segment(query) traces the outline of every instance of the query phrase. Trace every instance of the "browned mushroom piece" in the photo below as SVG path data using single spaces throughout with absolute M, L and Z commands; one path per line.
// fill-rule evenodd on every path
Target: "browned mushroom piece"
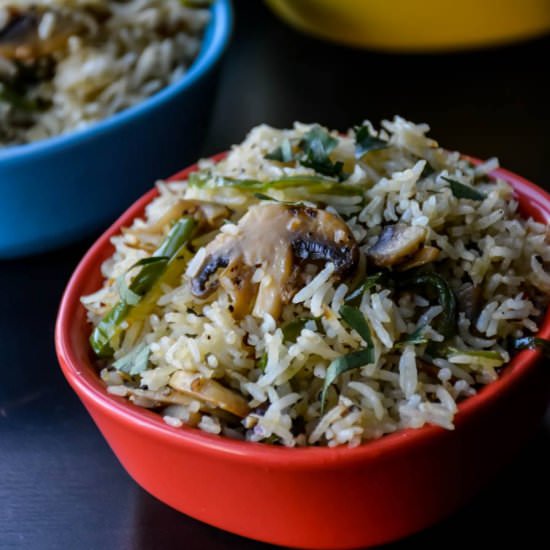
M 247 400 L 241 395 L 235 391 L 224 386 L 215 380 L 201 377 L 193 377 L 186 373 L 181 371 L 177 371 L 170 377 L 169 386 L 186 396 L 193 398 L 205 403 L 211 407 L 221 409 L 241 418 L 244 418 L 250 411 Z
M 252 207 L 239 222 L 234 233 L 221 233 L 206 246 L 204 260 L 193 276 L 191 282 L 193 294 L 202 298 L 206 297 L 220 284 L 232 298 L 235 318 L 240 318 L 254 308 L 253 314 L 260 317 L 266 312 L 278 319 L 282 305 L 289 302 L 300 286 L 305 283 L 303 268 L 304 262 L 332 262 L 335 267 L 335 276 L 340 279 L 351 272 L 358 262 L 359 250 L 356 240 L 346 223 L 334 214 L 315 208 L 298 205 L 272 204 L 260 204 Z M 257 268 L 262 268 L 264 275 L 258 284 L 251 280 Z
M 82 34 L 86 29 L 85 25 L 70 15 L 60 12 L 55 12 L 55 20 L 53 30 L 47 38 L 41 38 L 39 34 L 39 27 L 45 11 L 32 6 L 26 11 L 12 6 L 9 10 L 9 18 L 7 22 L 0 30 L 0 56 L 11 60 L 30 61 L 51 54 L 65 46 L 70 36 Z
M 377 241 L 368 251 L 368 258 L 376 265 L 380 267 L 391 267 L 404 261 L 417 252 L 422 246 L 427 235 L 427 231 L 424 227 L 406 225 L 406 224 L 399 223 L 384 227 Z
M 147 408 L 156 408 L 162 405 L 183 405 L 187 406 L 191 404 L 193 400 L 193 398 L 171 388 L 166 388 L 162 390 L 152 390 L 137 388 L 126 387 L 127 395 L 140 400 L 141 402 L 140 406 L 143 406 Z
M 429 246 L 424 246 L 419 250 L 412 256 L 407 260 L 399 265 L 399 270 L 404 271 L 418 267 L 434 261 L 439 257 L 440 251 L 437 247 Z
M 178 370 L 171 376 L 168 387 L 161 390 L 148 390 L 140 388 L 126 388 L 127 394 L 131 400 L 146 408 L 156 408 L 168 405 L 181 405 L 188 406 L 195 400 L 200 402 L 202 410 L 207 409 L 220 409 L 243 419 L 249 412 L 248 402 L 244 397 L 235 391 L 227 388 L 215 380 L 197 377 Z M 200 414 L 191 412 L 186 424 L 196 425 L 200 419 Z
M 161 390 L 147 390 L 139 388 L 127 388 L 127 395 L 132 402 L 141 407 L 152 409 L 156 409 L 163 406 L 178 405 L 189 406 L 194 399 L 190 396 L 176 390 L 169 388 Z M 188 411 L 185 421 L 186 425 L 194 427 L 199 424 L 201 417 L 200 412 Z
M 230 216 L 231 212 L 229 208 L 223 205 L 200 200 L 180 199 L 171 206 L 154 222 L 142 228 L 131 228 L 123 230 L 126 233 L 133 234 L 154 233 L 162 231 L 168 225 L 184 216 L 192 216 L 196 220 L 200 232 L 218 228 L 224 220 Z

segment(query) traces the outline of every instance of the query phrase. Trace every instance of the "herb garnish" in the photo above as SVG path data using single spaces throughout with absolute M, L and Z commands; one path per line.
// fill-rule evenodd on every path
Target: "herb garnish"
M 454 197 L 461 199 L 468 199 L 477 201 L 481 201 L 485 199 L 486 195 L 475 189 L 469 186 L 451 178 L 445 176 L 441 176 L 443 180 L 444 180 L 450 184 L 451 190 Z
M 374 362 L 374 344 L 373 344 L 368 323 L 359 309 L 344 304 L 339 311 L 340 315 L 347 324 L 359 334 L 365 343 L 365 347 L 340 357 L 332 361 L 327 369 L 324 383 L 321 395 L 321 414 L 324 414 L 324 410 L 326 402 L 327 392 L 332 383 L 342 374 L 350 370 L 358 368 Z
M 426 163 L 420 175 L 420 179 L 426 178 L 434 174 L 436 171 L 427 160 Z
M 323 328 L 320 320 L 312 317 L 304 317 L 302 318 L 298 318 L 287 323 L 282 327 L 283 337 L 283 342 L 295 342 L 308 322 L 313 321 L 315 322 L 317 330 L 321 332 Z
M 443 307 L 443 321 L 440 329 L 443 335 L 448 338 L 454 335 L 456 331 L 456 326 L 457 310 L 456 299 L 454 293 L 445 279 L 440 275 L 436 273 L 421 273 L 406 277 L 397 282 L 401 288 L 412 285 L 420 285 L 433 287 L 437 291 L 439 304 Z
M 343 173 L 343 162 L 339 161 L 333 162 L 330 158 L 330 154 L 338 144 L 338 139 L 333 136 L 319 125 L 314 125 L 302 138 L 298 144 L 298 151 L 294 154 L 292 149 L 292 145 L 288 139 L 283 140 L 280 146 L 265 155 L 265 159 L 286 163 L 297 160 L 302 166 L 313 169 L 317 173 L 336 178 L 341 181 L 347 178 L 347 174 Z
M 355 155 L 356 159 L 360 159 L 367 153 L 374 150 L 378 150 L 388 148 L 389 146 L 388 142 L 377 137 L 372 134 L 370 129 L 367 125 L 355 126 L 354 128 L 356 144 L 355 149 Z
M 345 302 L 352 305 L 359 305 L 362 296 L 366 292 L 382 281 L 384 274 L 383 272 L 379 272 L 367 277 L 366 278 L 363 283 L 345 298 Z
M 314 125 L 303 137 L 298 144 L 298 151 L 294 153 L 290 140 L 286 139 L 282 141 L 280 146 L 265 155 L 266 159 L 284 163 L 298 161 L 302 166 L 310 168 L 321 174 L 331 177 L 335 177 L 342 181 L 349 176 L 343 172 L 344 163 L 340 161 L 333 162 L 329 156 L 338 144 L 338 139 L 333 136 L 319 125 Z M 375 136 L 367 125 L 355 126 L 355 157 L 360 160 L 367 152 L 388 148 L 389 143 Z
M 299 144 L 304 154 L 298 159 L 302 166 L 311 168 L 317 172 L 330 177 L 336 177 L 341 180 L 347 177 L 343 172 L 343 163 L 340 161 L 332 162 L 329 155 L 338 144 L 338 140 L 318 125 L 315 125 L 304 135 Z
M 128 287 L 121 284 L 119 288 L 122 292 L 119 301 L 103 318 L 95 328 L 90 337 L 90 342 L 93 350 L 99 357 L 111 357 L 114 352 L 111 341 L 122 332 L 121 324 L 135 308 L 139 308 L 145 300 L 145 296 L 150 292 L 180 258 L 180 251 L 185 247 L 195 228 L 195 223 L 192 218 L 184 217 L 175 224 L 164 241 L 152 257 L 159 259 L 140 260 L 136 265 L 141 264 L 141 268 Z M 183 270 L 184 262 L 174 267 L 175 271 Z
M 372 360 L 374 360 L 374 344 L 373 344 L 368 324 L 364 316 L 359 309 L 348 305 L 342 305 L 339 311 L 341 316 L 347 324 L 357 332 L 365 342 L 367 347 L 372 352 Z
M 287 342 L 294 343 L 300 335 L 306 324 L 310 321 L 315 321 L 318 331 L 322 331 L 323 327 L 319 319 L 308 317 L 298 318 L 287 323 L 281 327 L 283 335 L 283 342 Z M 268 357 L 265 351 L 262 356 L 256 361 L 256 367 L 260 369 L 263 373 L 267 364 Z
M 422 325 L 417 328 L 411 333 L 406 336 L 396 343 L 394 347 L 399 349 L 408 345 L 422 345 L 428 343 L 429 340 L 424 336 L 424 332 L 428 325 Z

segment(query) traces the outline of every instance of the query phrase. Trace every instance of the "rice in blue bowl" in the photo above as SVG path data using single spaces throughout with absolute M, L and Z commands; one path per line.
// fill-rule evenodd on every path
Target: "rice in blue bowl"
M 44 251 L 68 243 L 105 226 L 146 189 L 155 178 L 167 176 L 198 155 L 213 101 L 219 63 L 231 34 L 232 14 L 229 0 L 217 0 L 208 11 L 181 7 L 179 0 L 134 0 L 125 3 L 93 0 L 60 0 L 53 2 L 15 0 L 9 9 L 0 9 L 0 83 L 0 194 L 0 259 Z M 25 69 L 43 53 L 53 64 L 53 75 L 44 83 L 32 86 L 21 96 L 24 102 L 39 104 L 40 108 L 23 120 L 10 103 L 14 90 L 8 75 L 10 64 Z M 61 27 L 78 28 L 82 36 L 65 36 L 61 38 L 63 54 L 53 53 L 43 44 L 56 23 Z M 14 48 L 13 41 L 32 24 L 35 40 L 27 50 Z M 98 17 L 96 11 L 110 10 Z

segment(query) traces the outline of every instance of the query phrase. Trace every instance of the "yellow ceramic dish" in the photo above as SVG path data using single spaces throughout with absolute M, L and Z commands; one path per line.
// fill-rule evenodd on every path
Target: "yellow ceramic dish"
M 550 0 L 340 0 L 266 0 L 273 10 L 285 20 L 299 29 L 325 38 L 351 45 L 398 51 L 417 51 L 450 50 L 498 44 L 540 35 L 550 31 Z

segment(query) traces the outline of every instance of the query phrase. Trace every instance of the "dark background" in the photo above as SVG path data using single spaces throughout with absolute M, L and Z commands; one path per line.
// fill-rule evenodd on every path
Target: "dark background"
M 404 56 L 377 54 L 336 46 L 298 34 L 273 17 L 260 2 L 235 1 L 237 23 L 233 41 L 227 54 L 204 154 L 212 154 L 242 140 L 251 127 L 262 122 L 284 127 L 296 120 L 320 123 L 343 130 L 367 117 L 376 124 L 383 118 L 398 113 L 414 121 L 431 123 L 432 135 L 444 146 L 480 157 L 499 156 L 502 165 L 550 189 L 548 162 L 550 157 L 548 89 L 545 78 L 550 51 L 550 38 L 493 50 L 448 55 Z M 65 283 L 92 240 L 50 254 L 0 264 L 0 549 L 159 549 L 179 547 L 195 550 L 224 549 L 261 549 L 269 546 L 230 535 L 173 511 L 144 492 L 128 477 L 63 379 L 54 354 L 53 333 L 55 315 Z M 422 533 L 387 548 L 439 548 L 485 544 L 494 547 L 516 542 L 524 548 L 548 548 L 547 534 L 550 455 L 550 418 L 545 419 L 534 439 L 478 497 L 454 517 Z

